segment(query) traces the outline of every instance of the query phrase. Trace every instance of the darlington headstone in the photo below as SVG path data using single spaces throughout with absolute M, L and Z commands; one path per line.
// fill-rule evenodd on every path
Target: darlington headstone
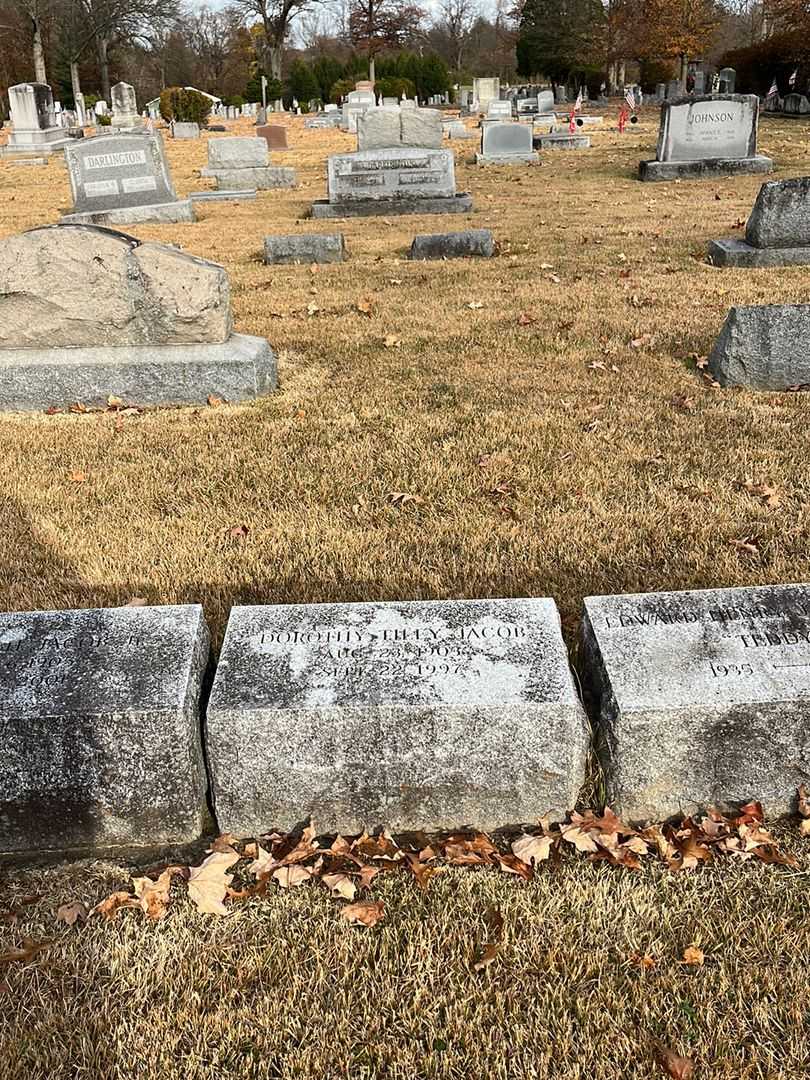
M 573 685 L 555 603 L 549 599 L 518 599 L 233 608 L 207 713 L 207 748 L 218 827 L 243 835 L 255 835 L 272 826 L 288 827 L 310 814 L 320 830 L 354 832 L 383 823 L 392 829 L 443 828 L 468 823 L 480 828 L 535 820 L 547 811 L 557 815 L 574 805 L 583 776 L 588 739 L 584 714 Z
M 774 168 L 771 159 L 757 154 L 757 132 L 759 101 L 756 95 L 714 95 L 666 100 L 662 105 L 656 160 L 641 161 L 638 176 L 645 181 L 697 178 L 744 173 L 768 173 Z
M 35 852 L 120 845 L 144 846 L 194 841 L 207 821 L 205 769 L 200 741 L 199 697 L 208 654 L 208 634 L 199 605 L 0 614 L 0 851 Z
M 788 585 L 586 598 L 583 627 L 584 671 L 599 719 L 598 748 L 606 771 L 607 801 L 620 814 L 634 821 L 686 814 L 711 806 L 728 807 L 759 799 L 769 815 L 791 812 L 800 782 L 810 782 L 810 586 Z
M 126 224 L 151 221 L 168 222 L 190 222 L 196 219 L 190 200 L 177 198 L 169 172 L 161 137 L 158 133 L 118 133 L 73 142 L 64 150 L 74 202 L 71 212 L 61 218 L 62 223 L 89 224 Z
M 233 333 L 228 276 L 221 266 L 157 243 L 144 243 L 122 233 L 94 226 L 55 225 L 0 240 L 0 408 L 22 410 L 84 404 L 101 405 L 112 395 L 132 404 L 204 403 L 211 395 L 229 400 L 252 398 L 270 392 L 276 385 L 276 361 L 265 339 Z
M 353 216 L 454 213 L 471 211 L 472 199 L 468 194 L 456 194 L 453 151 L 445 149 L 395 147 L 329 156 L 328 162 L 328 201 L 314 202 L 311 215 L 316 218 L 340 218 Z
M 767 182 L 761 188 L 747 223 L 744 242 L 733 238 L 711 241 L 708 250 L 709 259 L 714 265 L 753 268 L 803 264 L 810 264 L 810 176 L 785 180 Z

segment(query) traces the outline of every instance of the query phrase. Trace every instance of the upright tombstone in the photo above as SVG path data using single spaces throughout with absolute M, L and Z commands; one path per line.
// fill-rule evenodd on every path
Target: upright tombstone
M 810 264 L 810 176 L 785 180 L 766 182 L 761 188 L 747 223 L 744 241 L 733 238 L 710 241 L 707 257 L 714 266 L 752 268 Z
M 554 94 L 555 100 L 555 104 L 563 104 L 567 103 L 567 92 L 566 87 L 562 85 L 558 85 L 555 90 Z
M 487 123 L 482 132 L 482 152 L 476 155 L 476 164 L 483 165 L 533 164 L 539 162 L 539 155 L 533 148 L 532 128 L 527 125 L 507 122 L 503 123 Z
M 719 71 L 719 90 L 721 94 L 735 94 L 736 82 L 736 72 L 734 68 L 726 67 Z
M 442 829 L 465 824 L 481 828 L 531 821 L 548 812 L 558 817 L 575 803 L 583 777 L 588 738 L 584 715 L 572 681 L 555 604 L 547 598 L 243 607 L 232 609 L 207 713 L 206 736 L 215 811 L 220 829 L 253 836 L 273 827 L 288 828 L 310 814 L 319 830 L 352 833 L 382 825 L 395 829 Z
M 197 840 L 207 823 L 206 776 L 200 736 L 199 701 L 208 653 L 208 632 L 199 605 L 184 606 L 0 613 L 0 852 L 35 852 L 165 845 Z
M 487 120 L 498 121 L 511 120 L 513 113 L 511 101 L 505 100 L 491 100 L 488 105 L 486 115 Z
M 287 130 L 285 126 L 278 124 L 261 124 L 256 127 L 256 137 L 264 139 L 269 150 L 289 150 L 287 139 Z
M 694 84 L 692 93 L 697 96 L 701 96 L 705 95 L 706 85 L 706 76 L 704 70 L 698 70 L 693 73 Z
M 360 89 L 349 93 L 343 103 L 342 124 L 343 128 L 351 133 L 356 133 L 358 117 L 371 108 L 376 107 L 376 100 L 373 90 Z
M 417 109 L 403 110 L 398 107 L 383 106 L 367 110 L 357 121 L 358 151 L 400 146 L 439 149 L 442 145 L 442 121 L 440 112 L 433 109 Z
M 758 174 L 770 172 L 774 166 L 770 158 L 757 154 L 757 131 L 759 102 L 756 95 L 716 95 L 688 97 L 665 101 L 662 105 L 656 160 L 641 161 L 639 168 L 639 178 L 644 181 L 713 177 L 732 174 Z
M 783 110 L 788 115 L 805 115 L 810 113 L 810 102 L 805 95 L 796 93 L 790 93 L 785 96 L 783 103 Z
M 605 769 L 608 804 L 630 821 L 659 820 L 716 806 L 730 809 L 754 799 L 760 801 L 768 815 L 787 814 L 795 808 L 797 787 L 810 776 L 810 585 L 772 586 L 586 598 L 582 634 L 583 675 L 597 721 L 597 747 Z
M 74 203 L 72 210 L 61 218 L 62 223 L 107 225 L 154 221 L 166 223 L 193 222 L 196 216 L 189 199 L 178 200 L 169 172 L 162 140 L 158 133 L 121 132 L 72 142 L 65 150 L 66 160 Z
M 473 82 L 473 98 L 477 103 L 478 111 L 487 114 L 489 103 L 493 100 L 499 100 L 500 96 L 500 80 L 497 76 L 487 78 L 476 78 Z
M 80 403 L 91 406 L 103 405 L 112 395 L 131 405 L 205 403 L 210 396 L 233 401 L 253 398 L 270 392 L 276 385 L 276 361 L 265 339 L 233 333 L 228 276 L 221 266 L 157 243 L 144 243 L 123 233 L 96 226 L 52 225 L 0 240 L 0 410 L 38 410 Z
M 540 90 L 537 96 L 537 113 L 538 117 L 544 117 L 549 115 L 554 117 L 554 93 L 550 90 Z
M 8 92 L 10 106 L 12 129 L 7 146 L 1 151 L 5 155 L 19 154 L 23 155 L 48 156 L 63 149 L 71 141 L 66 130 L 56 123 L 51 87 L 43 83 L 25 83 L 9 87 Z
M 112 108 L 112 128 L 131 130 L 142 126 L 141 118 L 137 109 L 137 101 L 134 86 L 120 81 L 111 88 Z
M 265 139 L 258 137 L 227 137 L 208 140 L 208 165 L 200 170 L 202 177 L 214 178 L 217 189 L 238 190 L 263 190 L 294 187 L 296 182 L 295 169 L 269 165 L 268 145 Z
M 810 385 L 810 304 L 774 304 L 732 307 L 708 360 L 708 368 L 714 379 L 723 387 L 740 386 L 758 390 L 787 390 Z
M 669 80 L 666 85 L 666 99 L 672 101 L 680 98 L 683 94 L 683 92 L 680 81 L 676 79 L 677 80 Z

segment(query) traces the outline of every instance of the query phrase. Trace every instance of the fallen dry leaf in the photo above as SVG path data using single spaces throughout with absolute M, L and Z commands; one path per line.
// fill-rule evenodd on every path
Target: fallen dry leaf
M 387 497 L 389 502 L 396 507 L 402 507 L 411 504 L 419 505 L 424 503 L 424 499 L 420 496 L 415 494 L 404 492 L 390 492 Z
M 384 905 L 382 901 L 364 901 L 349 904 L 341 909 L 341 917 L 354 925 L 363 925 L 369 928 L 375 926 L 384 916 Z
M 85 904 L 81 901 L 74 901 L 62 905 L 57 909 L 56 916 L 57 920 L 63 922 L 69 926 L 74 926 L 78 920 L 85 921 L 88 917 L 89 913 Z
M 689 946 L 684 951 L 681 963 L 685 966 L 698 967 L 703 966 L 705 959 L 705 955 L 703 951 L 696 946 Z
M 354 900 L 356 893 L 356 887 L 354 882 L 348 875 L 341 873 L 335 873 L 333 874 L 325 874 L 321 879 L 333 895 L 349 900 Z
M 398 348 L 402 343 L 401 339 L 393 334 L 388 334 L 383 341 L 384 348 Z
M 224 404 L 224 399 L 211 394 L 207 397 L 207 402 L 210 407 L 215 408 L 220 406 Z
M 300 865 L 292 865 L 290 866 L 282 866 L 273 871 L 271 878 L 282 888 L 293 888 L 304 884 L 311 880 L 313 875 L 312 871 Z
M 223 902 L 232 879 L 233 878 L 225 872 L 241 858 L 235 850 L 211 853 L 199 866 L 190 868 L 188 887 L 189 898 L 194 904 L 199 912 L 221 915 L 229 914 Z
M 48 941 L 38 943 L 27 937 L 25 937 L 20 948 L 7 951 L 0 954 L 0 965 L 19 962 L 24 963 L 28 962 L 40 952 L 50 948 L 52 943 Z
M 750 479 L 746 479 L 743 483 L 743 487 L 748 494 L 758 499 L 769 509 L 774 509 L 778 507 L 781 501 L 781 491 L 771 483 L 767 482 L 759 484 Z
M 371 299 L 367 297 L 358 301 L 355 306 L 356 311 L 359 313 L 371 317 L 373 310 L 373 303 Z
M 694 1063 L 691 1058 L 678 1055 L 671 1049 L 657 1043 L 654 1048 L 654 1059 L 672 1080 L 691 1080 L 694 1074 Z
M 143 877 L 133 878 L 133 889 L 142 909 L 148 918 L 154 921 L 164 918 L 168 911 L 169 899 L 172 878 L 175 873 L 183 873 L 183 868 L 178 866 L 172 866 L 166 868 L 155 881 L 149 877 Z
M 139 901 L 130 893 L 126 891 L 116 891 L 99 903 L 91 910 L 90 915 L 99 914 L 110 920 L 116 917 L 119 911 L 123 908 L 141 907 Z
M 530 865 L 547 860 L 555 838 L 548 835 L 534 835 L 524 834 L 511 844 L 512 851 L 517 858 Z
M 77 470 L 72 472 L 69 476 L 69 480 L 74 483 L 78 484 L 86 482 L 87 478 L 87 473 Z

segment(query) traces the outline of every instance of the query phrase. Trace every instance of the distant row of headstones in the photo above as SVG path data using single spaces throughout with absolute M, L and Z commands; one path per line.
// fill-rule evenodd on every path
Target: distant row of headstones
M 203 690 L 209 657 L 208 632 L 199 605 L 0 614 L 0 852 L 174 843 L 195 840 L 209 823 L 208 790 L 219 830 L 244 837 L 291 827 L 311 814 L 321 831 L 353 833 L 383 825 L 395 830 L 450 828 L 466 824 L 485 829 L 560 815 L 574 807 L 585 779 L 588 752 L 594 748 L 604 768 L 606 800 L 617 812 L 635 822 L 759 799 L 770 815 L 791 812 L 799 783 L 810 782 L 810 587 L 799 585 L 586 598 L 578 661 L 585 709 L 576 689 L 552 599 L 463 600 L 241 607 L 232 609 L 208 701 Z

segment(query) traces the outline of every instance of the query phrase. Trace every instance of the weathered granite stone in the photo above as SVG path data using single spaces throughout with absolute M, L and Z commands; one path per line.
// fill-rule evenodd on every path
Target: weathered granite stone
M 710 240 L 708 247 L 708 262 L 717 267 L 750 268 L 780 267 L 790 265 L 803 265 L 810 264 L 810 247 L 772 248 L 759 248 L 737 239 Z
M 433 260 L 446 258 L 481 257 L 492 257 L 495 253 L 495 245 L 492 233 L 487 229 L 472 229 L 459 232 L 435 234 L 421 234 L 414 237 L 410 251 L 410 260 Z
M 25 83 L 7 88 L 11 114 L 12 129 L 8 142 L 3 149 L 3 156 L 19 153 L 47 156 L 63 149 L 70 140 L 65 129 L 57 125 L 51 88 L 46 83 Z
M 133 86 L 124 82 L 120 82 L 111 87 L 112 111 L 112 127 L 117 128 L 130 129 L 142 126 L 141 118 L 138 112 L 136 94 Z
M 172 128 L 172 134 L 175 139 L 195 139 L 200 137 L 200 128 L 198 124 L 193 122 L 186 122 L 174 121 L 171 126 Z
M 209 167 L 201 168 L 201 175 L 214 179 L 218 188 L 238 190 L 270 190 L 280 188 L 293 188 L 296 183 L 296 172 L 294 168 L 273 166 L 250 168 L 216 169 Z
M 553 91 L 549 90 L 539 91 L 537 97 L 537 106 L 536 111 L 538 114 L 553 113 L 555 104 Z
M 472 197 L 466 193 L 460 193 L 450 197 L 436 197 L 422 196 L 414 198 L 406 197 L 394 198 L 387 200 L 367 198 L 341 202 L 316 201 L 312 204 L 311 217 L 318 219 L 338 220 L 351 217 L 418 215 L 428 215 L 452 213 L 470 213 L 473 209 Z
M 512 105 L 510 101 L 493 100 L 489 102 L 487 110 L 487 118 L 492 120 L 503 121 L 509 121 L 512 117 Z
M 38 228 L 0 241 L 0 347 L 49 349 L 66 346 L 209 343 L 226 341 L 232 330 L 228 276 L 221 266 L 157 243 L 143 243 L 122 233 L 90 226 L 57 225 Z
M 786 248 L 810 246 L 810 176 L 785 180 L 766 182 L 761 188 L 746 226 L 746 243 L 761 248 Z
M 267 141 L 258 137 L 228 137 L 209 140 L 207 144 L 208 158 L 208 169 L 201 170 L 202 175 L 210 175 L 210 170 L 225 170 L 264 167 L 268 165 L 269 155 Z
M 539 159 L 538 154 L 533 150 L 532 139 L 532 127 L 517 123 L 503 123 L 497 122 L 486 125 L 483 130 L 482 145 L 482 153 L 476 155 L 476 163 L 481 164 L 507 164 L 536 163 Z
M 256 189 L 252 189 L 230 190 L 225 189 L 221 190 L 196 192 L 191 193 L 189 197 L 192 203 L 201 202 L 233 201 L 234 200 L 243 201 L 256 199 L 257 195 Z
M 709 371 L 722 386 L 743 386 L 763 390 L 782 390 L 810 384 L 810 305 L 777 304 L 773 305 L 732 307 L 708 361 Z
M 401 125 L 401 144 L 406 147 L 439 149 L 442 145 L 442 124 L 441 113 L 434 109 L 413 108 L 401 111 L 400 115 Z
M 77 402 L 90 406 L 104 406 L 111 394 L 129 405 L 160 405 L 205 404 L 210 396 L 233 402 L 252 399 L 270 394 L 277 387 L 277 368 L 275 356 L 264 338 L 233 333 L 226 341 L 218 343 L 47 348 L 0 348 L 0 409 L 21 411 L 42 410 L 52 407 L 68 407 Z
M 736 95 L 732 93 L 675 98 L 662 103 L 656 160 L 640 162 L 639 177 L 643 180 L 662 180 L 746 173 L 762 173 L 771 171 L 773 164 L 769 158 L 757 155 L 757 132 L 759 101 L 756 95 Z
M 366 200 L 395 201 L 400 199 L 413 200 L 423 198 L 451 198 L 455 193 L 455 174 L 453 153 L 449 150 L 396 148 L 391 150 L 376 150 L 330 156 L 328 160 L 328 186 L 330 202 L 344 204 Z
M 264 260 L 266 264 L 311 263 L 334 263 L 343 261 L 346 249 L 344 238 L 341 233 L 333 234 L 312 234 L 273 236 L 266 236 L 264 243 Z
M 256 127 L 256 136 L 264 139 L 267 145 L 270 150 L 288 150 L 287 133 L 287 128 L 281 125 L 262 124 Z
M 401 133 L 400 112 L 398 108 L 374 107 L 368 109 L 357 118 L 357 147 L 359 151 L 371 150 L 398 146 L 401 141 Z
M 810 102 L 806 96 L 798 93 L 790 93 L 785 96 L 783 106 L 785 114 L 792 115 L 806 114 L 810 113 Z
M 468 823 L 487 830 L 501 824 L 534 821 L 547 810 L 556 816 L 573 806 L 583 779 L 588 738 L 584 715 L 573 684 L 554 602 L 544 599 L 237 607 L 232 610 L 207 713 L 206 738 L 216 816 L 220 829 L 253 836 L 272 826 L 288 827 L 311 814 L 319 830 L 354 832 L 383 823 L 393 829 L 439 829 Z
M 119 845 L 146 846 L 194 841 L 207 823 L 205 770 L 200 739 L 199 696 L 208 653 L 208 635 L 200 606 L 175 606 L 0 614 L 0 852 L 106 848 Z
M 154 220 L 177 222 L 194 220 L 193 208 L 188 200 L 178 200 L 169 172 L 162 140 L 158 133 L 122 132 L 72 142 L 64 151 L 74 202 L 71 212 L 62 217 L 62 223 L 85 224 L 122 224 Z
M 633 821 L 665 818 L 713 806 L 732 807 L 756 798 L 768 814 L 785 814 L 794 808 L 798 784 L 810 782 L 810 585 L 788 585 L 686 592 L 586 598 L 583 628 L 583 673 L 598 720 L 598 748 L 606 773 L 607 801 L 617 812 Z
M 557 150 L 588 149 L 591 145 L 590 136 L 560 132 L 559 133 L 539 134 L 533 136 L 533 146 L 540 150 Z
M 462 121 L 451 121 L 448 126 L 446 133 L 450 139 L 470 139 L 475 138 L 475 134 L 467 128 Z
M 486 113 L 491 100 L 498 100 L 500 96 L 500 80 L 497 76 L 490 78 L 475 78 L 473 81 L 473 101 L 477 103 L 478 111 Z

